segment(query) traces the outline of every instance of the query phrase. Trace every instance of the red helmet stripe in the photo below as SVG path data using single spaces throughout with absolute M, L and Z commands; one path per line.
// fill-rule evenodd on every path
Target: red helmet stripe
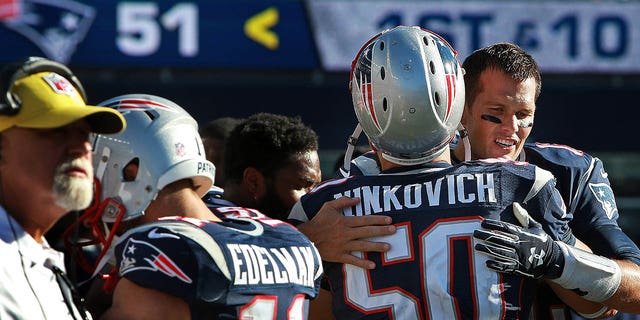
M 363 96 L 371 114 L 373 121 L 378 128 L 380 128 L 373 104 L 372 93 L 372 88 L 371 83 L 367 83 L 362 86 L 363 92 Z
M 141 99 L 126 99 L 118 102 L 117 109 L 148 109 L 151 107 L 156 107 L 168 110 L 173 110 L 172 108 L 164 104 L 159 103 L 154 101 Z
M 360 87 L 360 91 L 362 95 L 362 99 L 368 109 L 374 123 L 379 129 L 381 129 L 376 115 L 375 110 L 373 103 L 372 91 L 372 87 L 371 83 L 365 82 L 366 78 L 364 80 L 361 73 L 361 76 L 358 82 L 361 83 Z
M 456 84 L 455 77 L 457 77 L 453 74 L 446 74 L 445 79 L 446 77 L 447 93 L 447 110 L 445 116 L 445 121 L 448 119 L 451 113 L 452 103 L 453 105 L 453 99 L 455 98 L 456 90 Z

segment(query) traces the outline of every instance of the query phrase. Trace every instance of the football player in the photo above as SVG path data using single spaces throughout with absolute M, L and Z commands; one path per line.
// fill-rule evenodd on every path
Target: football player
M 545 243 L 561 240 L 573 245 L 575 240 L 567 224 L 571 217 L 564 212 L 562 201 L 551 174 L 528 164 L 497 160 L 451 165 L 448 147 L 462 116 L 464 100 L 463 72 L 455 52 L 440 36 L 421 28 L 401 26 L 385 31 L 368 41 L 359 52 L 352 66 L 350 87 L 356 116 L 371 145 L 382 168 L 380 174 L 351 176 L 326 182 L 315 188 L 293 207 L 289 219 L 300 222 L 309 221 L 330 200 L 345 197 L 359 197 L 359 203 L 343 211 L 346 216 L 386 215 L 391 217 L 397 230 L 394 235 L 377 240 L 391 243 L 392 249 L 384 254 L 353 252 L 355 256 L 375 262 L 377 268 L 368 270 L 346 264 L 328 264 L 326 271 L 332 289 L 334 316 L 339 319 L 376 319 L 381 317 L 399 319 L 503 319 L 528 318 L 533 290 L 537 283 L 533 277 L 502 275 L 486 267 L 492 260 L 474 249 L 473 233 L 482 223 L 499 225 L 505 221 L 528 226 L 525 231 L 549 234 Z M 529 247 L 531 261 L 519 271 L 534 276 L 559 277 L 562 267 L 541 269 L 550 258 L 540 253 L 539 248 Z M 514 202 L 522 203 L 533 216 L 527 217 Z M 528 221 L 543 222 L 535 225 Z
M 195 120 L 184 110 L 173 102 L 156 96 L 136 94 L 116 97 L 100 104 L 118 110 L 128 121 L 128 130 L 113 137 L 98 135 L 93 138 L 94 165 L 101 199 L 83 215 L 79 224 L 92 226 L 91 234 L 102 243 L 98 271 L 111 269 L 102 265 L 110 261 L 116 269 L 106 287 L 113 288 L 112 304 L 102 316 L 106 319 L 178 318 L 189 319 L 233 318 L 238 319 L 303 319 L 307 317 L 309 299 L 316 297 L 322 272 L 319 254 L 311 242 L 291 225 L 272 219 L 253 209 L 237 207 L 219 207 L 215 216 L 201 199 L 213 183 L 215 168 L 206 158 Z M 112 248 L 111 243 L 115 234 L 119 236 Z M 91 269 L 96 266 L 84 263 Z
M 298 118 L 268 113 L 257 113 L 238 123 L 229 134 L 224 156 L 226 181 L 223 186 L 224 192 L 222 198 L 238 205 L 255 208 L 275 219 L 285 219 L 293 204 L 321 180 L 321 171 L 318 153 L 318 139 L 316 133 Z
M 618 292 L 604 301 L 607 305 L 629 312 L 639 312 L 640 290 L 634 284 L 640 280 L 640 251 L 636 245 L 617 225 L 618 213 L 615 198 L 601 160 L 568 146 L 544 143 L 525 143 L 532 129 L 537 100 L 541 89 L 541 79 L 537 64 L 531 56 L 515 45 L 507 43 L 498 43 L 475 51 L 463 63 L 465 73 L 466 101 L 462 119 L 464 127 L 462 135 L 468 137 L 468 143 L 463 143 L 464 138 L 453 145 L 453 161 L 489 158 L 506 158 L 529 162 L 553 173 L 557 180 L 556 187 L 560 192 L 569 212 L 574 216 L 569 224 L 575 236 L 587 245 L 594 253 L 617 261 L 626 280 Z M 536 314 L 541 318 L 561 317 L 569 319 L 569 310 L 544 285 L 537 297 Z M 369 154 L 354 160 L 350 174 L 375 174 L 379 169 L 374 157 Z M 581 315 L 588 319 L 612 314 L 603 306 L 598 312 Z

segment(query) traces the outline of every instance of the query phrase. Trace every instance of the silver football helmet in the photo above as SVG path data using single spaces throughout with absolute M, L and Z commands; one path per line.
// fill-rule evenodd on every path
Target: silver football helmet
M 380 151 L 386 160 L 402 165 L 420 164 L 430 161 L 446 150 L 460 121 L 463 111 L 465 92 L 463 77 L 463 70 L 457 57 L 457 52 L 440 36 L 430 31 L 417 27 L 400 26 L 384 31 L 371 39 L 362 47 L 352 64 L 350 87 L 355 112 L 360 125 L 374 148 Z

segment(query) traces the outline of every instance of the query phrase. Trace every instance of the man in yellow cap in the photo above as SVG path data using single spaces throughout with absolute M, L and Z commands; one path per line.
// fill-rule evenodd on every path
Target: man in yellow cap
M 77 304 L 78 298 L 64 273 L 63 254 L 51 248 L 43 236 L 66 212 L 87 208 L 93 197 L 93 172 L 89 136 L 90 132 L 107 134 L 121 132 L 126 126 L 124 118 L 117 111 L 107 108 L 86 105 L 84 91 L 80 83 L 66 66 L 43 58 L 31 57 L 20 63 L 5 67 L 0 74 L 0 258 L 0 319 L 87 319 L 91 317 Z

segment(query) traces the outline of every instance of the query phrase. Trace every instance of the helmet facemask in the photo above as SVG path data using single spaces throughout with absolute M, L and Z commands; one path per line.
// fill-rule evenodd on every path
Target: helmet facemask
M 107 251 L 103 248 L 109 248 L 116 235 L 116 231 L 119 227 L 125 212 L 124 206 L 112 198 L 109 198 L 103 201 L 99 201 L 100 188 L 100 184 L 98 180 L 94 178 L 94 199 L 92 203 L 64 232 L 62 236 L 66 250 L 74 261 L 88 274 L 93 274 L 99 262 Z M 102 221 L 102 217 L 106 211 L 116 218 L 112 224 L 107 224 Z

